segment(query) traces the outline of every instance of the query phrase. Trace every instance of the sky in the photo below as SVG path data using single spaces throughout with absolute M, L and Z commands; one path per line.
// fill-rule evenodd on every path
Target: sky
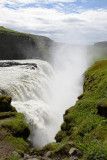
M 107 41 L 107 0 L 0 0 L 0 26 L 2 26 L 15 30 L 22 32 L 30 33 L 33 34 L 46 36 L 54 40 L 55 41 L 60 42 L 83 44 L 92 44 L 96 42 L 103 41 Z

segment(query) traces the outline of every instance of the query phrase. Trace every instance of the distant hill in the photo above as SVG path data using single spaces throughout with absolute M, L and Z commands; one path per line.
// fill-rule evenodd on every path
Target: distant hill
M 22 33 L 5 28 L 1 26 L 0 29 L 0 58 L 1 60 L 12 59 L 25 59 L 38 58 L 46 60 L 49 59 L 50 50 L 52 46 L 54 43 L 55 42 L 48 38 L 47 37 L 34 35 L 25 33 Z
M 107 41 L 103 41 L 105 42 L 98 42 L 91 46 L 88 46 L 88 54 L 90 55 L 91 54 L 97 56 L 103 57 L 107 57 Z
M 94 44 L 94 46 L 101 47 L 107 47 L 107 41 L 103 41 L 105 42 L 99 42 Z

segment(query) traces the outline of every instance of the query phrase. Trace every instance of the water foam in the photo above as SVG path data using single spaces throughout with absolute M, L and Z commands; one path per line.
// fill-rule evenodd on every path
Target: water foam
M 49 63 L 39 60 L 24 60 L 20 63 L 27 63 L 31 64 L 34 63 L 38 65 L 35 68 L 31 65 L 19 65 L 7 67 L 1 67 L 0 70 L 0 77 L 2 77 L 0 83 L 0 89 L 1 93 L 12 97 L 13 101 L 12 100 L 12 105 L 16 107 L 17 111 L 22 113 L 24 114 L 27 121 L 30 124 L 31 128 L 31 135 L 30 137 L 33 144 L 33 145 L 38 146 L 40 147 L 53 140 L 54 142 L 54 137 L 55 133 L 52 132 L 53 128 L 53 126 L 56 126 L 53 116 L 53 111 L 51 110 L 50 101 L 51 94 L 50 90 L 50 86 L 53 75 L 53 71 L 51 66 Z M 14 61 L 16 62 L 20 62 L 21 61 Z M 8 62 L 6 61 L 1 61 L 4 62 Z M 49 128 L 51 128 L 50 130 L 49 132 Z
M 27 60 L 15 61 L 26 65 L 20 65 L 8 67 L 1 67 L 0 72 L 0 77 L 2 77 L 0 83 L 0 87 L 1 93 L 12 97 L 13 101 L 12 103 L 16 108 L 18 112 L 22 112 L 24 114 L 27 121 L 31 127 L 31 134 L 30 138 L 34 146 L 39 146 L 39 147 L 43 146 L 48 143 L 54 141 L 54 137 L 57 132 L 60 128 L 60 126 L 63 120 L 63 115 L 66 109 L 74 105 L 77 99 L 77 96 L 82 93 L 83 74 L 89 65 L 88 63 L 90 58 L 86 53 L 86 49 L 83 47 L 74 47 L 64 46 L 63 49 L 61 45 L 61 48 L 56 48 L 56 52 L 54 52 L 53 63 L 54 69 L 54 73 L 50 64 L 46 62 L 39 60 Z M 37 67 L 32 66 L 33 63 L 37 64 Z M 32 64 L 27 66 L 27 63 Z

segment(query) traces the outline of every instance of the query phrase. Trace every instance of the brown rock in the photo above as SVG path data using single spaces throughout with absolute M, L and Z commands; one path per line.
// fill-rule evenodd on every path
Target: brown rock
M 73 156 L 72 157 L 71 155 L 70 160 L 78 160 L 78 158 Z
M 107 117 L 107 99 L 101 99 L 101 101 L 97 104 L 98 114 L 101 114 L 99 115 L 103 116 Z
M 51 157 L 52 153 L 51 151 L 48 151 L 45 156 L 47 157 Z
M 71 148 L 69 151 L 69 155 L 72 156 L 81 157 L 82 155 L 82 153 L 79 149 L 75 148 Z
M 21 158 L 21 157 L 16 151 L 12 151 L 11 154 L 15 155 L 16 157 Z
M 67 143 L 72 146 L 74 143 L 72 142 Z
M 28 158 L 30 159 L 26 159 L 29 160 L 40 160 L 36 158 Z
M 28 154 L 24 154 L 24 160 L 31 158 Z

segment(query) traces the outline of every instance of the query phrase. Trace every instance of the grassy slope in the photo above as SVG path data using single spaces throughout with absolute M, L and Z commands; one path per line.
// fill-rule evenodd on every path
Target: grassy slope
M 0 27 L 0 59 L 17 59 L 32 58 L 36 58 L 36 57 L 44 59 L 48 58 L 50 51 L 50 49 L 54 42 L 50 39 L 46 37 L 42 36 L 38 36 L 30 34 L 24 33 L 22 33 L 15 31 L 2 27 Z
M 101 61 L 97 61 L 92 67 L 87 70 L 85 77 L 84 87 L 84 91 L 83 94 L 78 97 L 79 99 L 74 106 L 66 110 L 64 117 L 64 121 L 62 125 L 61 124 L 61 129 L 57 134 L 55 138 L 57 143 L 53 143 L 46 145 L 42 150 L 42 154 L 43 152 L 45 153 L 49 150 L 51 150 L 53 154 L 53 157 L 58 156 L 62 156 L 62 159 L 66 157 L 69 159 L 69 154 L 68 154 L 70 147 L 69 142 L 73 141 L 74 142 L 73 146 L 78 148 L 82 151 L 83 155 L 81 159 L 86 160 L 106 160 L 107 158 L 107 60 L 103 60 Z M 100 106 L 100 110 L 98 112 L 98 110 L 99 105 Z M 106 112 L 102 109 L 105 109 L 106 107 Z
M 14 150 L 18 151 L 16 152 L 23 154 L 21 153 L 28 152 L 29 150 L 29 145 L 26 140 L 30 133 L 30 130 L 28 124 L 25 122 L 23 114 L 19 113 L 16 112 L 15 108 L 11 106 L 11 98 L 9 97 L 4 96 L 0 95 L 0 147 L 0 158 L 2 157 L 6 157 Z
M 61 131 L 56 135 L 56 139 L 57 141 L 61 141 L 65 138 L 67 137 L 75 142 L 76 145 L 83 151 L 83 155 L 84 159 L 100 159 L 102 158 L 103 160 L 107 158 L 107 121 L 106 117 L 102 116 L 99 115 L 97 107 L 101 102 L 103 107 L 104 103 L 107 108 L 107 60 L 103 60 L 105 61 L 100 61 L 95 63 L 92 67 L 88 69 L 85 76 L 84 91 L 83 95 L 80 96 L 78 101 L 77 101 L 76 105 L 67 110 L 64 116 L 64 122 L 61 127 Z

